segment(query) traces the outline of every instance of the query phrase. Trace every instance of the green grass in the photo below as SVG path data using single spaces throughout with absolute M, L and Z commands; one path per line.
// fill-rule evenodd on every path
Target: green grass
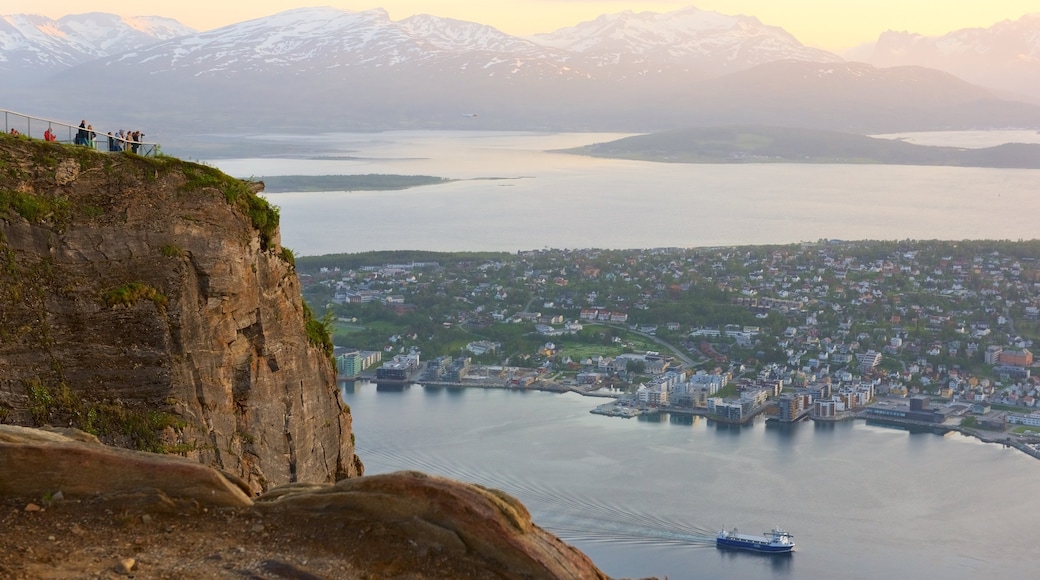
M 38 380 L 31 380 L 23 383 L 30 413 L 35 425 L 68 425 L 100 437 L 127 438 L 134 449 L 159 453 L 170 451 L 161 442 L 160 433 L 168 427 L 181 432 L 188 424 L 178 416 L 168 412 L 156 410 L 131 409 L 124 405 L 101 402 L 88 402 L 76 394 L 64 383 L 49 386 Z M 194 447 L 188 444 L 173 447 Z M 182 448 L 174 452 L 185 452 Z
M 334 368 L 336 367 L 336 363 L 334 359 L 334 344 L 332 336 L 333 318 L 334 314 L 330 311 L 320 320 L 315 318 L 312 311 L 308 305 L 304 303 L 305 330 L 310 344 L 322 350 Z
M 165 245 L 161 248 L 161 252 L 163 256 L 168 257 L 182 257 L 185 253 L 183 249 L 176 245 L 170 245 Z
M 40 223 L 46 221 L 52 221 L 56 223 L 64 223 L 70 216 L 71 205 L 68 199 L 64 197 L 50 198 L 16 192 L 0 191 L 0 214 L 7 213 L 12 211 L 32 223 Z
M 110 306 L 122 305 L 127 306 L 132 306 L 141 300 L 148 300 L 152 302 L 161 310 L 165 310 L 167 303 L 167 297 L 153 287 L 141 282 L 132 282 L 113 289 L 106 292 L 103 297 L 106 304 Z

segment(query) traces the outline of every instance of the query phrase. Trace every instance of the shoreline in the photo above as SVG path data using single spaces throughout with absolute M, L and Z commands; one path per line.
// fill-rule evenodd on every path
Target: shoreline
M 407 380 L 378 381 L 382 383 L 404 386 L 417 385 L 425 387 L 499 389 L 519 391 L 536 391 L 560 394 L 569 392 L 592 398 L 613 398 L 615 402 L 602 404 L 588 411 L 593 414 L 609 417 L 632 418 L 642 415 L 668 413 L 703 417 L 722 424 L 743 425 L 751 423 L 770 406 L 764 405 L 755 410 L 747 419 L 739 421 L 725 419 L 699 409 L 664 408 L 649 412 L 639 409 L 626 407 L 627 411 L 618 411 L 616 400 L 624 395 L 619 393 L 599 393 L 603 389 L 588 390 L 569 385 L 553 385 L 534 383 L 528 386 L 517 386 L 499 383 L 483 382 L 466 383 L 437 381 Z M 861 411 L 833 419 L 806 417 L 787 423 L 792 424 L 810 420 L 814 422 L 834 423 L 859 420 L 898 427 L 926 429 L 941 434 L 956 432 L 988 444 L 997 444 L 1014 448 L 1036 459 L 1040 459 L 1040 450 L 1017 437 L 1006 433 L 985 432 L 956 425 L 934 424 L 888 418 L 882 419 L 867 416 Z M 375 377 L 340 377 L 336 382 L 352 381 L 364 381 L 376 384 Z

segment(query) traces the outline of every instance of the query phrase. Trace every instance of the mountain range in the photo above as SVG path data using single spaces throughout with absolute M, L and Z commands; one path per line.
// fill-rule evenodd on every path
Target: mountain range
M 1040 103 L 1040 13 L 1024 16 L 1016 21 L 1006 20 L 987 28 L 971 28 L 954 31 L 939 37 L 929 37 L 909 32 L 889 31 L 882 34 L 876 43 L 856 50 L 849 55 L 881 67 L 908 65 L 924 66 L 945 71 L 971 82 L 1020 98 L 1026 98 Z
M 395 128 L 444 128 L 644 131 L 691 125 L 762 124 L 867 132 L 1040 125 L 1040 107 L 1005 99 L 944 72 L 915 65 L 880 68 L 807 47 L 781 28 L 768 26 L 753 18 L 687 8 L 665 14 L 621 12 L 546 34 L 522 39 L 481 24 L 425 15 L 393 21 L 382 8 L 357 12 L 327 8 L 302 8 L 199 33 L 164 18 L 128 19 L 102 14 L 71 16 L 55 21 L 21 15 L 0 19 L 0 70 L 8 80 L 0 90 L 6 108 L 37 111 L 64 118 L 89 116 L 100 124 L 159 126 L 173 132 L 267 128 L 271 130 L 369 130 Z
M 48 76 L 96 59 L 128 52 L 162 41 L 194 34 L 195 30 L 171 19 L 153 16 L 128 18 L 104 13 L 88 13 L 66 16 L 56 20 L 40 16 L 21 14 L 0 17 L 0 72 L 5 78 L 22 82 L 39 80 Z

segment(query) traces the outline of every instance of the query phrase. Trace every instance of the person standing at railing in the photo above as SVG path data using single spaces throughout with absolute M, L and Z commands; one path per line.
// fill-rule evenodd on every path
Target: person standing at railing
M 56 136 L 50 127 L 48 127 L 44 134 L 45 141 L 50 142 L 56 142 Z
M 96 134 L 93 130 L 92 125 L 87 125 L 87 145 L 91 148 L 95 148 L 95 144 Z
M 87 125 L 85 120 L 82 120 L 73 143 L 77 145 L 86 145 L 88 140 L 87 133 Z
M 117 152 L 122 151 L 122 147 L 120 146 L 112 132 L 111 131 L 107 133 L 108 141 L 109 152 Z

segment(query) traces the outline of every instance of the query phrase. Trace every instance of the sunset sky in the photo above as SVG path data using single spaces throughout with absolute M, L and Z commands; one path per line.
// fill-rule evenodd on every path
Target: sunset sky
M 986 27 L 1005 19 L 1017 19 L 1028 13 L 1040 11 L 1038 0 L 949 1 L 943 0 L 648 0 L 327 0 L 252 0 L 248 2 L 201 0 L 3 0 L 2 14 L 30 13 L 53 17 L 89 12 L 108 12 L 126 16 L 157 15 L 173 18 L 199 30 L 207 30 L 297 7 L 326 5 L 349 10 L 364 10 L 376 7 L 386 8 L 394 21 L 421 12 L 491 25 L 509 34 L 522 35 L 551 31 L 602 15 L 626 10 L 666 12 L 690 5 L 727 14 L 754 15 L 767 24 L 783 27 L 806 45 L 837 51 L 875 40 L 880 33 L 890 29 L 937 35 L 967 27 Z

